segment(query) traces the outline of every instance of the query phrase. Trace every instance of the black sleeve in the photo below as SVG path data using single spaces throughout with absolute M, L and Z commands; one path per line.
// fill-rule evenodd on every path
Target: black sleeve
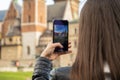
M 43 57 L 39 57 L 36 62 L 33 74 L 32 79 L 33 80 L 49 80 L 50 78 L 50 72 L 52 69 L 52 65 L 51 61 Z
M 51 70 L 50 75 L 50 80 L 58 80 L 56 74 L 56 69 L 52 69 L 54 70 Z

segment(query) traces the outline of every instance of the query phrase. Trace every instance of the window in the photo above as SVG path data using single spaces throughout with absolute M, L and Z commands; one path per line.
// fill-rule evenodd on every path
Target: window
M 77 47 L 77 43 L 75 39 L 74 44 L 75 49 Z
M 9 41 L 12 42 L 12 38 L 9 38 Z
M 77 34 L 77 29 L 75 27 L 75 34 Z
M 6 40 L 5 38 L 3 42 L 4 44 L 5 46 L 6 44 Z
M 28 16 L 28 22 L 31 22 L 31 16 Z
M 27 54 L 30 55 L 30 47 L 28 45 L 27 50 Z

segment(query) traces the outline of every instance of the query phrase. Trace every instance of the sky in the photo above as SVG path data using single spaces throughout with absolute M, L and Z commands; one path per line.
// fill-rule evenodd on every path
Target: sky
M 55 32 L 63 32 L 67 31 L 67 26 L 63 25 L 56 25 L 55 28 Z
M 0 0 L 0 10 L 7 10 L 9 8 L 10 2 L 13 0 Z M 55 3 L 53 1 L 53 0 L 47 0 L 47 5 Z M 20 5 L 22 5 L 22 1 L 24 0 L 17 0 Z
M 0 0 L 0 10 L 7 10 L 9 8 L 10 2 L 13 0 Z M 81 7 L 82 8 L 84 3 L 85 3 L 86 0 L 80 0 L 80 3 L 81 1 L 79 8 L 80 6 L 79 10 L 81 11 Z M 54 4 L 53 0 L 46 0 L 46 3 L 47 5 Z M 20 5 L 22 5 L 22 1 L 24 0 L 17 0 Z

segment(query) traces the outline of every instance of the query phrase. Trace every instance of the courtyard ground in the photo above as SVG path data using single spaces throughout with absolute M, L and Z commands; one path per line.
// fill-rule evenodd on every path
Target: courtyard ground
M 32 74 L 32 72 L 0 72 L 0 80 L 31 80 Z

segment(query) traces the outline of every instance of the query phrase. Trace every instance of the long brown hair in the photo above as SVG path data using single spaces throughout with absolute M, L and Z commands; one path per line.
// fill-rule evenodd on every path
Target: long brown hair
M 120 0 L 88 0 L 85 4 L 81 12 L 80 17 L 79 35 L 79 39 L 78 44 L 79 44 L 78 48 L 78 52 L 74 63 L 72 67 L 71 74 L 71 80 L 105 80 L 104 65 L 105 62 L 107 62 L 109 66 L 110 70 L 110 75 L 112 80 L 120 80 Z

